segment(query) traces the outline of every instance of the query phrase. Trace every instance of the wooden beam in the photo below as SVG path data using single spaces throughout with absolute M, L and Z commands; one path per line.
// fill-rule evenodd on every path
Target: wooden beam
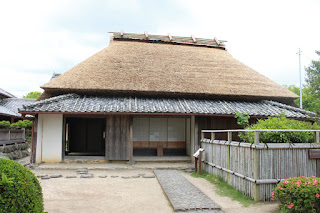
M 134 117 L 130 116 L 129 127 L 129 164 L 132 165 L 133 163 L 133 133 L 132 129 L 133 123 L 133 118 Z
M 194 43 L 196 43 L 197 42 L 195 37 L 193 35 L 191 36 Z
M 148 32 L 146 30 L 144 33 L 147 40 L 149 40 Z
M 221 42 L 215 37 L 214 36 L 214 40 L 217 44 L 219 47 L 221 44 Z
M 169 32 L 168 36 L 171 43 L 172 41 L 172 37 Z

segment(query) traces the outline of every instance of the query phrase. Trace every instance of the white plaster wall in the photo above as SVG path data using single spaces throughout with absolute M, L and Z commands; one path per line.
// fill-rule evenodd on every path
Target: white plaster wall
M 63 114 L 39 114 L 38 119 L 38 133 L 37 142 L 36 161 L 37 163 L 44 162 L 62 162 L 62 143 L 63 121 Z

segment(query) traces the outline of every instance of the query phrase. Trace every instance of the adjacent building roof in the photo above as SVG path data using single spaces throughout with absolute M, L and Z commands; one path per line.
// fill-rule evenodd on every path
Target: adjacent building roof
M 225 101 L 219 100 L 197 99 L 171 98 L 146 98 L 126 96 L 127 97 L 111 96 L 91 96 L 72 94 L 65 95 L 62 95 L 37 102 L 31 105 L 20 108 L 20 112 L 25 114 L 44 113 L 81 113 L 85 114 L 104 113 L 153 113 L 176 114 L 180 114 L 227 115 L 233 115 L 237 112 L 247 113 L 251 116 L 273 116 L 280 115 L 284 112 L 287 117 L 294 118 L 301 118 L 305 119 L 315 115 L 314 113 L 272 101 L 259 101 L 255 102 L 241 101 Z
M 35 99 L 17 98 L 7 98 L 0 101 L 0 113 L 1 115 L 10 116 L 21 117 L 21 115 L 18 111 L 18 108 L 21 108 L 24 104 L 25 106 L 35 102 Z
M 232 57 L 225 49 L 223 41 L 215 39 L 204 39 L 189 37 L 177 37 L 163 36 L 143 34 L 115 33 L 109 46 L 42 86 L 46 93 L 41 98 L 51 97 L 58 94 L 76 93 L 81 94 L 112 94 L 151 95 L 160 95 L 170 97 L 220 98 L 226 100 L 236 99 L 241 100 L 261 100 L 266 99 L 279 101 L 285 103 L 291 102 L 299 96 L 257 72 Z
M 15 98 L 15 96 L 8 92 L 0 88 L 0 96 L 4 97 L 5 98 Z

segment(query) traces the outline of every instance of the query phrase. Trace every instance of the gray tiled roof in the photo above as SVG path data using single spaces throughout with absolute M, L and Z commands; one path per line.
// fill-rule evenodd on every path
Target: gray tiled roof
M 40 101 L 26 107 L 21 108 L 19 112 L 32 112 L 34 113 L 43 112 L 94 113 L 168 113 L 191 114 L 205 114 L 228 115 L 233 115 L 237 112 L 244 112 L 252 116 L 272 116 L 279 115 L 285 111 L 286 117 L 299 118 L 307 118 L 314 113 L 303 110 L 273 101 L 262 101 L 256 102 L 234 101 L 212 100 L 204 100 L 177 98 L 152 98 L 130 97 L 122 97 L 110 96 L 106 97 L 94 96 L 89 96 L 73 94 L 67 94 Z
M 7 97 L 8 98 L 14 98 L 15 96 L 8 92 L 0 88 L 0 95 L 3 96 Z
M 7 98 L 0 101 L 0 114 L 5 115 L 11 116 L 15 116 L 20 117 L 21 115 L 22 114 L 18 113 L 18 108 L 20 108 L 24 105 L 28 105 L 34 103 L 35 99 L 16 98 L 15 98 Z

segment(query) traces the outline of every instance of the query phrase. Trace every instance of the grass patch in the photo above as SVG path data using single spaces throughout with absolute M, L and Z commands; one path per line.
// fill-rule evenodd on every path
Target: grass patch
M 220 196 L 225 196 L 229 197 L 233 200 L 238 201 L 245 207 L 247 207 L 251 205 L 254 205 L 258 203 L 251 199 L 251 197 L 243 195 L 239 190 L 237 190 L 228 184 L 221 178 L 217 176 L 210 174 L 206 172 L 202 171 L 202 175 L 200 175 L 197 173 L 194 172 L 190 175 L 197 178 L 203 178 L 205 179 L 216 186 L 217 190 L 216 189 L 217 194 L 222 195 Z

